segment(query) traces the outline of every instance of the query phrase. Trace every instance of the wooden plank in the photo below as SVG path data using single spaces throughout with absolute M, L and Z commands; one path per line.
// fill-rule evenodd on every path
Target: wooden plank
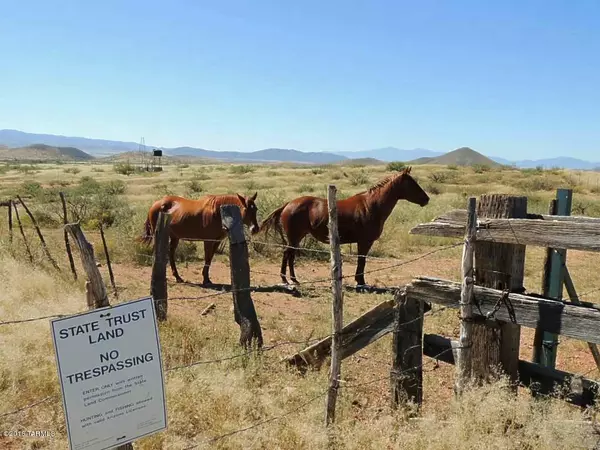
M 379 304 L 374 307 L 361 316 L 346 325 L 341 332 L 341 358 L 342 360 L 352 355 L 376 340 L 390 332 L 393 328 L 395 305 L 395 299 L 390 299 Z M 324 360 L 330 355 L 331 345 L 331 335 L 285 359 L 287 363 L 298 368 L 303 371 L 309 367 L 320 368 Z
M 457 394 L 461 395 L 472 376 L 473 318 L 473 296 L 474 274 L 474 251 L 476 227 L 476 198 L 472 197 L 468 203 L 468 214 L 465 239 L 462 258 L 462 283 L 460 307 L 460 315 L 461 319 L 459 340 L 457 350 L 457 356 L 455 390 Z
M 592 380 L 579 377 L 574 374 L 543 366 L 523 360 L 518 361 L 519 383 L 541 394 L 553 394 L 558 386 L 570 385 L 562 399 L 577 406 L 585 407 L 593 405 L 600 389 L 600 384 Z M 452 341 L 448 338 L 434 334 L 425 334 L 423 340 L 423 354 L 436 360 L 450 364 L 455 364 L 455 359 L 452 351 Z
M 342 279 L 342 261 L 340 247 L 340 239 L 338 231 L 338 221 L 336 195 L 336 189 L 335 185 L 328 185 L 328 212 L 329 218 L 328 227 L 329 233 L 330 251 L 332 302 L 332 328 L 331 361 L 330 366 L 328 391 L 326 401 L 326 412 L 325 425 L 328 426 L 335 422 L 335 412 L 341 367 L 341 331 L 343 327 L 343 302 Z
M 157 317 L 157 321 L 163 321 L 167 319 L 168 301 L 168 292 L 166 272 L 167 268 L 169 244 L 169 228 L 171 216 L 161 211 L 156 222 L 154 237 L 153 262 L 151 280 L 151 293 L 155 306 Z
M 396 295 L 395 299 L 397 304 L 395 318 L 392 347 L 393 353 L 392 367 L 390 377 L 392 404 L 392 408 L 396 408 L 401 404 L 413 403 L 421 406 L 423 399 L 422 340 L 423 328 L 423 303 L 409 298 L 403 292 Z
M 477 241 L 482 241 L 512 244 L 530 245 L 566 249 L 600 252 L 600 222 L 592 221 L 579 222 L 571 221 L 554 221 L 535 219 L 488 219 L 480 221 L 476 237 Z M 410 230 L 410 234 L 458 238 L 464 236 L 465 227 L 463 222 L 447 222 L 435 221 L 428 223 L 420 224 Z
M 580 340 L 600 344 L 600 309 L 582 305 L 575 305 L 563 302 L 520 294 L 510 293 L 507 298 L 514 310 L 517 324 L 531 328 L 539 327 L 545 330 Z M 461 285 L 455 282 L 427 277 L 417 277 L 407 287 L 407 294 L 415 299 L 439 304 L 452 308 L 459 308 Z M 474 313 L 478 316 L 484 316 L 498 308 L 494 315 L 497 320 L 510 321 L 510 316 L 505 305 L 501 301 L 503 295 L 502 291 L 475 285 L 474 294 L 476 305 Z
M 12 201 L 8 201 L 6 206 L 8 207 L 8 220 L 9 238 L 9 242 L 12 246 L 13 240 L 13 231 L 12 210 Z
M 244 233 L 241 213 L 238 205 L 222 205 L 220 208 L 223 228 L 227 230 L 230 244 L 230 265 L 235 321 L 240 327 L 240 345 L 246 348 L 250 348 L 255 341 L 259 349 L 263 346 L 262 332 L 250 292 L 250 271 L 247 245 Z
M 527 213 L 526 219 L 564 222 L 571 223 L 593 223 L 600 224 L 600 218 L 595 217 L 563 215 L 556 214 L 541 214 Z M 467 220 L 467 210 L 463 209 L 454 209 L 456 210 L 451 210 L 434 219 L 433 221 L 445 222 L 461 224 L 465 224 Z

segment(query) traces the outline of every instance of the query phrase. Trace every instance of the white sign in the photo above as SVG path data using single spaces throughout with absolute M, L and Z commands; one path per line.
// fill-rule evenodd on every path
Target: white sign
M 166 411 L 161 354 L 153 300 L 149 297 L 51 321 L 53 337 L 70 447 L 73 450 L 105 450 L 166 429 Z

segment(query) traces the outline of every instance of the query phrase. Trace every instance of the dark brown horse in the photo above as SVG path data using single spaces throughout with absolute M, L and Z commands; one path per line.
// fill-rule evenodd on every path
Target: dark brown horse
M 211 262 L 221 240 L 226 237 L 226 231 L 223 230 L 220 212 L 220 205 L 236 205 L 240 208 L 243 221 L 253 234 L 258 232 L 260 228 L 257 222 L 257 208 L 255 202 L 257 193 L 250 197 L 244 197 L 238 194 L 234 195 L 207 195 L 195 200 L 174 196 L 166 196 L 152 204 L 145 223 L 145 232 L 140 240 L 147 244 L 151 244 L 159 212 L 169 213 L 171 217 L 170 228 L 170 245 L 169 258 L 172 272 L 178 283 L 184 281 L 179 275 L 175 263 L 175 252 L 180 239 L 187 240 L 204 240 L 205 263 L 202 272 L 204 285 L 210 285 L 209 270 Z
M 366 257 L 373 244 L 381 235 L 385 222 L 399 200 L 406 200 L 424 207 L 429 201 L 428 195 L 410 175 L 410 166 L 399 173 L 383 179 L 368 190 L 343 200 L 337 201 L 338 225 L 341 244 L 357 243 L 359 257 L 355 275 L 355 279 L 358 285 L 365 285 L 364 272 Z M 287 284 L 286 273 L 286 265 L 289 265 L 291 280 L 297 284 L 294 268 L 295 250 L 306 235 L 310 234 L 322 243 L 328 243 L 328 212 L 327 199 L 310 196 L 302 196 L 287 203 L 271 213 L 261 224 L 261 230 L 266 231 L 272 228 L 276 229 L 283 238 L 285 232 L 288 247 L 284 251 L 281 268 L 281 280 Z

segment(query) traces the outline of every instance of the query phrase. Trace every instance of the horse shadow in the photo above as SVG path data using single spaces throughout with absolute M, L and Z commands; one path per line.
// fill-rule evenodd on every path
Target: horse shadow
M 289 294 L 295 297 L 300 297 L 302 296 L 299 290 L 295 286 L 279 284 L 278 285 L 256 286 L 251 286 L 247 289 L 251 292 L 277 292 Z M 216 283 L 207 284 L 184 281 L 183 283 L 177 283 L 177 284 L 221 292 L 231 292 L 233 289 L 232 284 Z

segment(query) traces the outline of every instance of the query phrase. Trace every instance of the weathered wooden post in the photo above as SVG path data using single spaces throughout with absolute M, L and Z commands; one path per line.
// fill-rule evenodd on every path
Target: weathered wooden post
M 86 288 L 86 298 L 89 310 L 102 308 L 110 306 L 104 282 L 95 261 L 96 261 L 92 244 L 88 242 L 78 223 L 74 224 L 66 224 L 64 229 L 71 234 L 79 250 L 83 267 L 88 279 L 85 284 Z M 114 450 L 133 450 L 133 444 L 129 443 L 112 448 Z
M 465 233 L 465 243 L 463 248 L 462 265 L 462 284 L 460 306 L 460 314 L 461 318 L 459 344 L 457 349 L 456 368 L 457 375 L 455 386 L 455 391 L 458 395 L 462 394 L 472 375 L 472 359 L 473 307 L 473 296 L 474 274 L 473 267 L 474 247 L 476 236 L 477 227 L 476 220 L 476 198 L 472 197 L 468 201 L 467 216 L 467 221 Z
M 492 322 L 488 320 L 486 323 L 473 323 L 471 352 L 473 376 L 477 382 L 490 379 L 494 376 L 493 369 L 499 367 L 508 375 L 516 388 L 518 381 L 518 363 L 520 339 L 520 325 L 499 321 Z M 478 241 L 475 251 L 475 279 L 477 285 L 510 292 L 522 292 L 526 245 L 510 244 L 485 241 Z M 477 217 L 484 225 L 479 225 L 480 233 L 485 233 L 485 219 L 512 218 L 527 218 L 527 197 L 492 194 L 481 196 L 477 208 Z
M 35 218 L 27 206 L 23 201 L 19 195 L 17 198 L 22 206 L 23 206 L 25 210 L 32 222 L 40 240 L 43 249 L 47 257 L 53 266 L 56 270 L 60 271 L 60 268 L 56 262 L 51 255 L 47 246 L 47 245 Z
M 424 305 L 422 301 L 413 299 L 407 296 L 403 290 L 395 294 L 396 308 L 392 347 L 393 355 L 392 368 L 390 374 L 392 408 L 397 408 L 399 404 L 411 402 L 421 406 L 423 398 L 422 350 Z
M 30 262 L 33 262 L 33 256 L 26 237 L 19 214 L 18 210 L 17 205 L 13 200 L 10 201 L 14 208 L 15 215 L 19 227 L 20 233 L 23 239 L 25 247 L 29 257 Z
M 91 309 L 96 309 L 106 307 L 110 305 L 105 286 L 100 272 L 96 264 L 93 246 L 86 238 L 78 223 L 64 225 L 68 233 L 70 233 L 80 253 L 81 262 L 88 279 L 89 285 L 89 290 L 93 303 L 87 306 Z
M 109 252 L 107 244 L 105 237 L 104 230 L 102 223 L 100 221 L 99 227 L 101 238 L 106 259 L 107 267 L 109 274 L 111 285 L 114 291 L 115 297 L 118 301 L 118 292 L 115 281 L 114 274 L 112 268 Z
M 77 280 L 77 274 L 72 253 L 70 244 L 67 229 L 63 229 L 65 245 L 67 254 L 69 260 L 70 268 L 75 280 Z M 66 225 L 68 224 L 68 217 L 65 196 L 63 192 L 58 192 L 61 200 L 63 211 L 63 224 Z
M 13 240 L 13 232 L 12 211 L 12 201 L 9 200 L 7 203 L 8 213 L 8 218 L 9 238 L 9 243 L 12 244 Z
M 342 261 L 340 247 L 340 239 L 338 229 L 338 222 L 336 192 L 336 185 L 328 185 L 328 206 L 329 220 L 328 224 L 330 248 L 331 282 L 332 295 L 333 299 L 332 304 L 332 332 L 331 363 L 329 377 L 329 384 L 326 402 L 326 418 L 325 423 L 326 427 L 335 421 L 335 412 L 341 367 L 341 333 L 343 326 L 343 302 L 342 279 Z
M 564 280 L 564 268 L 567 253 L 566 249 L 559 249 L 547 248 L 542 285 L 542 292 L 544 296 L 558 300 L 562 299 Z M 547 332 L 539 328 L 536 328 L 534 339 L 534 346 L 532 362 L 548 367 L 555 367 L 557 354 L 558 338 L 556 334 Z M 572 203 L 572 190 L 568 189 L 558 189 L 556 195 L 556 199 L 551 202 L 549 215 L 570 216 Z
M 169 228 L 171 216 L 160 211 L 156 224 L 154 239 L 153 262 L 151 284 L 151 294 L 154 300 L 156 311 L 158 321 L 163 321 L 167 319 L 168 299 L 168 291 L 166 274 L 168 257 L 169 239 Z
M 222 225 L 228 232 L 230 247 L 230 260 L 231 280 L 234 308 L 234 317 L 241 329 L 240 344 L 246 348 L 250 347 L 254 339 L 260 349 L 263 344 L 262 332 L 250 293 L 250 270 L 248 258 L 248 250 L 243 228 L 241 213 L 238 205 L 222 205 L 220 209 Z

